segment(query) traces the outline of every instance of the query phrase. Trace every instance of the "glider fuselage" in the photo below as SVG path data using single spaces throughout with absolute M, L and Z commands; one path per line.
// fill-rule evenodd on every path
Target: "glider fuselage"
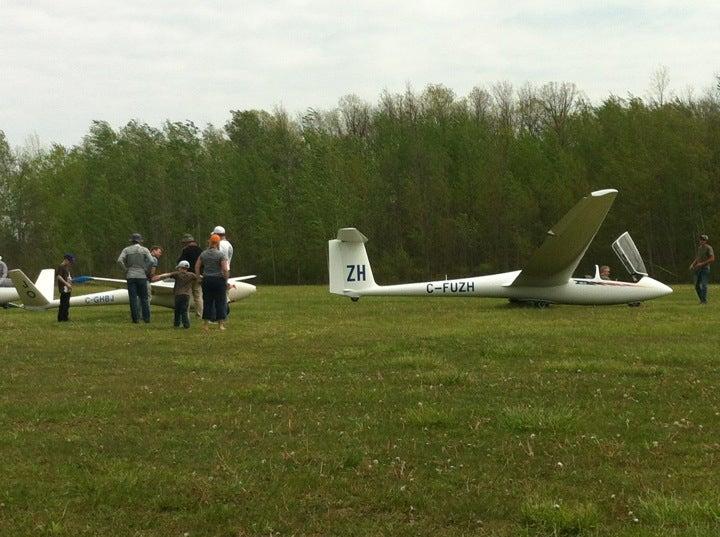
M 368 296 L 417 296 L 440 297 L 465 296 L 492 298 L 503 298 L 520 301 L 558 303 L 580 305 L 604 305 L 634 303 L 664 296 L 673 292 L 669 287 L 649 277 L 644 277 L 638 282 L 628 282 L 582 278 L 572 278 L 564 285 L 548 287 L 530 287 L 509 285 L 518 277 L 520 270 L 492 275 L 457 279 L 372 287 L 355 291 L 348 290 L 344 294 L 351 297 Z

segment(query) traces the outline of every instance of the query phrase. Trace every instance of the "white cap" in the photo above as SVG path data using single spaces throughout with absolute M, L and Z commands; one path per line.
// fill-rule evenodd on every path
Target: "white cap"
M 213 229 L 212 234 L 216 234 L 223 235 L 225 234 L 225 228 L 221 226 L 217 226 Z
M 177 265 L 176 269 L 177 268 L 189 268 L 190 266 L 189 262 L 186 260 L 181 260 Z

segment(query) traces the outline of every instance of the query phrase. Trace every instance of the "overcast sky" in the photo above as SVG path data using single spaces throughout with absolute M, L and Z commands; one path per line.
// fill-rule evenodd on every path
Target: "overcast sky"
M 691 87 L 698 96 L 712 86 L 716 74 L 720 73 L 720 1 L 675 1 L 453 1 L 366 1 L 362 2 L 281 0 L 223 2 L 206 0 L 139 1 L 67 0 L 24 1 L 0 0 L 0 126 L 12 147 L 23 145 L 29 136 L 36 134 L 44 146 L 54 142 L 69 145 L 80 143 L 92 120 L 105 120 L 117 129 L 133 118 L 158 127 L 166 120 L 191 120 L 203 128 L 208 122 L 221 127 L 229 118 L 231 110 L 284 108 L 293 115 L 309 108 L 332 109 L 343 95 L 354 94 L 373 104 L 384 90 L 402 93 L 408 85 L 418 91 L 430 83 L 441 83 L 463 97 L 475 86 L 489 87 L 497 81 L 508 81 L 519 87 L 523 83 L 573 82 L 595 103 L 612 94 L 648 96 L 652 74 L 665 65 L 673 92 L 684 96 Z

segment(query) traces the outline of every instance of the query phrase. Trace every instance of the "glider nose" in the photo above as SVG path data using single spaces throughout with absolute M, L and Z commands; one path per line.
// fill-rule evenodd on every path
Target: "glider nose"
M 670 287 L 656 280 L 652 279 L 653 288 L 657 294 L 657 297 L 665 296 L 670 294 L 674 291 Z

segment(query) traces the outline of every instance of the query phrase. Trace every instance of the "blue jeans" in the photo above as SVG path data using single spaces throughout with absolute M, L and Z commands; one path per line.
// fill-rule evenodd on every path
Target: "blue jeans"
M 133 323 L 137 323 L 139 319 L 139 309 L 141 310 L 143 321 L 149 324 L 150 320 L 150 307 L 149 302 L 147 278 L 127 278 L 127 284 L 131 316 Z M 138 308 L 138 299 L 140 303 Z
M 226 317 L 227 293 L 226 289 L 227 283 L 225 279 L 221 277 L 208 276 L 203 278 L 202 282 L 203 300 L 203 320 L 211 320 L 224 321 Z
M 708 266 L 707 266 L 695 271 L 694 277 L 695 281 L 695 289 L 699 298 L 700 302 L 703 304 L 707 303 L 707 295 L 709 279 L 710 270 Z
M 190 328 L 190 322 L 188 314 L 188 310 L 190 295 L 175 295 L 174 310 L 174 326 L 178 328 L 181 324 L 185 328 Z

